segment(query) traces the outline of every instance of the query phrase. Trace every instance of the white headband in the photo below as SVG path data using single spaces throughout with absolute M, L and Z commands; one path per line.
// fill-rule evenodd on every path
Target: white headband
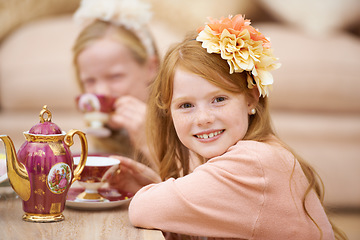
M 123 26 L 127 29 L 135 33 L 145 47 L 149 56 L 152 56 L 156 53 L 153 45 L 153 41 L 146 25 L 148 24 L 152 17 L 152 13 L 150 10 L 150 4 L 142 2 L 139 0 L 82 0 L 80 6 L 74 15 L 75 22 L 83 26 L 88 25 L 97 19 L 113 23 L 114 25 Z

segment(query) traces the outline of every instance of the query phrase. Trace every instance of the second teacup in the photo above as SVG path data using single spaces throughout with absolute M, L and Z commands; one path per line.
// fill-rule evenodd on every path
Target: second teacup
M 109 118 L 109 114 L 114 111 L 114 105 L 116 98 L 109 96 L 95 94 L 89 93 L 85 93 L 76 97 L 77 108 L 84 114 L 85 119 L 89 126 L 86 130 L 87 133 L 101 137 L 107 137 L 111 134 L 110 130 L 103 126 L 108 122 Z
M 88 156 L 87 159 L 86 164 L 83 171 L 80 176 L 80 178 L 78 181 L 81 186 L 85 188 L 84 192 L 78 195 L 75 201 L 92 202 L 98 202 L 109 201 L 101 195 L 98 191 L 99 188 L 102 187 L 105 182 L 101 180 L 104 175 L 109 169 L 115 165 L 119 165 L 120 160 L 112 158 L 100 156 Z M 79 157 L 74 157 L 74 164 L 77 165 L 80 159 Z

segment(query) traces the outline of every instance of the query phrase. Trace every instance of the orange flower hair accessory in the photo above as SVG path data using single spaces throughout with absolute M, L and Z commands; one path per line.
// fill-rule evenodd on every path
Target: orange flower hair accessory
M 230 67 L 230 74 L 246 71 L 249 73 L 247 78 L 248 86 L 251 89 L 256 85 L 261 96 L 266 97 L 269 93 L 269 89 L 273 83 L 273 77 L 269 71 L 277 69 L 280 67 L 280 63 L 275 63 L 278 59 L 273 56 L 270 41 L 261 33 L 250 25 L 250 20 L 245 19 L 240 14 L 233 17 L 223 18 L 221 20 L 211 19 L 208 24 L 198 30 L 199 33 L 196 39 L 197 41 L 202 42 L 202 47 L 206 49 L 208 53 L 219 53 L 223 59 L 227 61 Z

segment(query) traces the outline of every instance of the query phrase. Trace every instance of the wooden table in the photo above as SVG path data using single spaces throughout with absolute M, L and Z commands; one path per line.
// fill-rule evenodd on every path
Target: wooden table
M 16 198 L 13 196 L 0 199 L 0 239 L 23 240 L 23 239 L 36 240 L 40 239 L 55 240 L 61 239 L 88 240 L 109 240 L 113 239 L 126 240 L 163 240 L 165 239 L 160 231 L 143 229 L 133 227 L 129 221 L 128 216 L 128 204 L 111 209 L 98 211 L 88 211 L 72 209 L 67 207 L 63 213 L 65 217 L 64 221 L 53 223 L 38 223 L 26 222 L 22 220 L 23 211 L 21 199 Z

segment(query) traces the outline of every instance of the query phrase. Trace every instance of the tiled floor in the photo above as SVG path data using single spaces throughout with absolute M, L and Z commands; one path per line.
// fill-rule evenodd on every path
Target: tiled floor
M 342 211 L 338 211 L 331 213 L 330 212 L 330 217 L 335 224 L 346 233 L 349 240 L 360 240 L 360 210 L 355 210 L 357 211 L 346 211 L 340 212 Z

